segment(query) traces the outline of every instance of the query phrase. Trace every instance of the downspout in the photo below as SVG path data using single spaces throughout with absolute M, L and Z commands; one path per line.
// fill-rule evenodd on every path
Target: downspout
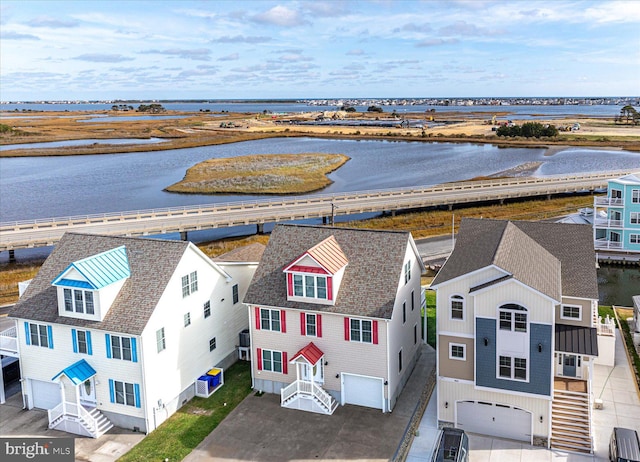
M 389 330 L 390 320 L 385 320 L 386 330 L 386 337 L 387 355 L 386 359 L 387 369 L 387 378 L 384 380 L 389 383 L 390 376 L 390 338 L 390 334 Z M 385 389 L 386 398 L 383 402 L 384 406 L 383 412 L 391 412 L 390 399 L 389 394 L 389 390 L 390 386 L 388 384 Z
M 141 375 L 142 387 L 144 391 L 143 395 L 141 398 L 142 404 L 144 410 L 146 434 L 148 434 L 156 428 L 155 423 L 155 406 L 154 409 L 154 427 L 151 431 L 149 428 L 149 423 L 147 401 L 147 397 L 148 391 L 146 386 L 144 362 L 143 343 L 141 334 L 137 338 L 137 343 L 140 350 L 139 358 Z
M 254 336 L 254 324 L 255 320 L 252 316 L 252 305 L 247 304 L 248 317 L 249 321 L 250 345 L 250 352 L 249 354 L 251 358 L 251 363 L 250 367 L 251 371 L 251 389 L 255 391 L 254 364 L 258 364 L 254 360 L 253 342 L 252 340 Z

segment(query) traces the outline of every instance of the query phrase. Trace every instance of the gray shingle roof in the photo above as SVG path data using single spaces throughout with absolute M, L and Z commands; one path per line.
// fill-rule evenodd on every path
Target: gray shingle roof
M 538 222 L 510 221 L 479 219 L 463 219 L 457 238 L 454 251 L 433 281 L 433 285 L 439 284 L 479 269 L 493 264 L 514 275 L 517 279 L 558 300 L 559 290 L 563 296 L 571 296 L 598 299 L 596 260 L 591 226 L 586 225 Z M 561 274 L 561 289 L 557 284 Z
M 218 262 L 259 262 L 265 250 L 265 245 L 260 243 L 252 243 L 232 250 L 213 258 L 213 261 Z
M 136 335 L 140 335 L 166 287 L 179 262 L 189 245 L 189 242 L 152 239 L 133 238 L 71 233 L 66 233 L 49 256 L 23 295 L 10 312 L 9 316 L 48 323 L 56 323 Z M 102 322 L 77 319 L 58 315 L 56 288 L 51 285 L 52 280 L 72 262 L 118 247 L 125 245 L 131 273 Z
M 410 232 L 368 230 L 296 225 L 277 225 L 273 231 L 262 258 L 243 301 L 249 304 L 337 313 L 386 319 L 391 319 L 398 283 L 403 270 L 404 257 L 409 244 Z M 333 234 L 348 261 L 339 291 L 334 306 L 287 301 L 286 279 L 283 269 L 305 252 Z

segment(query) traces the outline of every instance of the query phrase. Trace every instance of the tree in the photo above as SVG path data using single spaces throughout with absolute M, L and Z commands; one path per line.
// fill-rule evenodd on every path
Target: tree
M 367 107 L 367 112 L 373 112 L 382 113 L 383 111 L 384 110 L 380 107 L 374 105 Z
M 638 113 L 636 109 L 632 106 L 631 105 L 627 105 L 621 108 L 621 119 L 623 116 L 626 120 L 627 125 L 628 124 L 633 120 L 634 123 L 637 123 L 638 117 Z

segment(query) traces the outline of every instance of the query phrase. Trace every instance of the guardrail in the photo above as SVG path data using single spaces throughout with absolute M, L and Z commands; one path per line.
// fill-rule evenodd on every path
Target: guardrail
M 388 211 L 491 200 L 582 191 L 592 191 L 606 186 L 609 179 L 627 175 L 629 171 L 534 178 L 512 178 L 448 183 L 434 186 L 370 190 L 332 194 L 322 194 L 281 198 L 162 208 L 16 221 L 0 223 L 0 251 L 54 244 L 67 231 L 73 231 L 117 235 L 136 236 L 255 224 L 259 225 L 269 222 L 286 221 L 370 212 Z

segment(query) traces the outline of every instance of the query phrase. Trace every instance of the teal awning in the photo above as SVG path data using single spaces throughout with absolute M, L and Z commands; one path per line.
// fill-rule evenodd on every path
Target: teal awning
M 83 359 L 69 366 L 61 371 L 52 378 L 52 381 L 57 379 L 60 376 L 64 374 L 76 385 L 78 385 L 84 382 L 96 374 L 96 371 Z

